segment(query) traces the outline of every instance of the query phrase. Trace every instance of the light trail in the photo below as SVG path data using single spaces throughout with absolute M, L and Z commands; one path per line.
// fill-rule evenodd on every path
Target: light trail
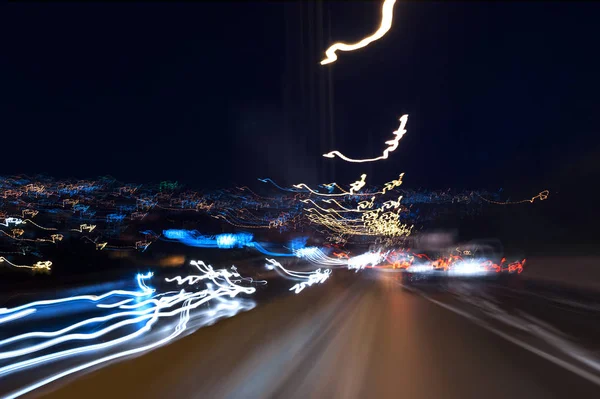
M 292 186 L 299 189 L 303 188 L 307 190 L 312 194 L 319 195 L 317 196 L 332 197 L 359 196 L 373 195 L 373 193 L 355 193 L 364 187 L 367 175 L 366 174 L 362 174 L 360 179 L 350 184 L 351 189 L 348 191 L 343 190 L 337 183 L 332 183 L 327 186 L 334 186 L 339 188 L 343 192 L 339 193 L 321 193 L 317 191 L 312 189 L 304 183 L 300 183 Z
M 5 262 L 16 268 L 24 268 L 36 271 L 42 271 L 47 272 L 51 270 L 52 262 L 50 261 L 38 261 L 32 265 L 19 265 L 14 263 L 10 261 L 4 257 L 0 257 L 0 263 Z
M 86 231 L 90 232 L 91 233 L 96 227 L 96 225 L 88 224 L 81 224 L 79 228 L 80 229 L 71 229 L 71 231 L 81 232 Z
M 368 266 L 373 267 L 377 266 L 379 264 L 384 260 L 386 255 L 381 253 L 379 250 L 375 252 L 368 252 L 351 258 L 347 260 L 348 268 L 349 269 L 357 271 L 362 269 Z
M 308 247 L 295 251 L 296 256 L 302 259 L 308 260 L 310 262 L 318 265 L 322 265 L 330 267 L 341 266 L 347 265 L 347 260 L 338 258 L 333 258 L 328 256 L 322 249 L 314 247 Z
M 239 233 L 233 234 L 227 233 L 210 236 L 202 235 L 197 231 L 193 230 L 173 229 L 163 230 L 163 234 L 166 239 L 171 240 L 178 241 L 188 246 L 208 248 L 219 248 L 223 249 L 242 248 L 249 245 L 252 241 L 253 235 L 249 233 Z
M 307 217 L 311 222 L 325 227 L 336 234 L 347 235 L 361 235 L 395 237 L 407 236 L 411 234 L 413 226 L 406 223 L 401 223 L 400 212 L 404 210 L 401 206 L 402 195 L 396 200 L 389 200 L 384 202 L 377 208 L 373 209 L 377 195 L 383 195 L 385 192 L 401 185 L 404 173 L 396 180 L 386 183 L 384 188 L 381 192 L 373 193 L 370 201 L 361 201 L 355 209 L 347 208 L 334 199 L 322 199 L 323 203 L 332 204 L 338 207 L 324 208 L 311 199 L 301 200 L 305 204 L 311 203 L 315 207 L 306 209 Z M 342 213 L 358 214 L 356 218 L 342 216 Z
M 201 261 L 192 261 L 191 265 L 196 267 L 200 274 L 183 277 L 179 276 L 165 281 L 191 285 L 206 280 L 206 289 L 187 292 L 186 290 L 171 291 L 153 295 L 155 291 L 146 284 L 146 280 L 152 277 L 151 273 L 136 276 L 140 291 L 129 291 L 117 290 L 96 296 L 87 295 L 53 300 L 39 301 L 9 309 L 0 309 L 0 314 L 7 314 L 0 322 L 10 322 L 16 320 L 22 320 L 29 315 L 41 310 L 40 306 L 59 305 L 76 301 L 96 302 L 115 296 L 127 296 L 127 299 L 111 304 L 96 303 L 96 307 L 114 309 L 108 315 L 84 320 L 59 330 L 48 332 L 36 331 L 14 336 L 0 341 L 0 348 L 25 340 L 35 339 L 43 341 L 25 347 L 19 346 L 12 350 L 0 352 L 0 359 L 9 359 L 27 355 L 34 356 L 0 368 L 0 377 L 18 371 L 76 355 L 115 347 L 145 335 L 162 318 L 168 319 L 178 315 L 180 321 L 170 335 L 151 344 L 120 351 L 72 368 L 40 381 L 7 396 L 11 398 L 15 398 L 63 377 L 111 360 L 148 350 L 166 343 L 173 339 L 186 330 L 191 311 L 211 301 L 218 301 L 212 309 L 193 312 L 194 317 L 204 316 L 203 325 L 209 324 L 224 316 L 230 316 L 249 308 L 237 301 L 227 300 L 222 297 L 232 298 L 241 293 L 250 294 L 255 292 L 256 288 L 239 285 L 235 282 L 245 281 L 236 270 L 215 269 Z M 127 326 L 138 326 L 135 331 L 107 341 L 79 346 L 80 342 L 88 342 Z M 35 357 L 36 352 L 64 343 L 72 343 L 78 346 Z M 83 327 L 96 325 L 103 327 L 88 333 L 71 333 Z M 118 319 L 122 321 L 106 325 L 107 322 Z M 147 297 L 145 301 L 135 302 L 140 297 Z M 231 278 L 237 279 L 234 283 Z
M 413 254 L 402 251 L 390 251 L 385 256 L 385 260 L 388 265 L 382 267 L 389 267 L 390 264 L 393 269 L 398 269 L 417 274 L 423 274 L 435 272 L 444 272 L 449 276 L 477 276 L 498 273 L 515 273 L 519 274 L 523 271 L 526 260 L 507 262 L 506 258 L 502 258 L 498 264 L 495 263 L 489 259 L 474 257 L 470 256 L 466 257 L 454 255 L 440 257 L 436 259 L 431 259 L 424 254 Z M 468 252 L 472 254 L 470 251 L 463 251 L 462 253 Z
M 407 114 L 400 117 L 400 125 L 397 130 L 393 132 L 395 137 L 391 140 L 385 142 L 388 146 L 383 152 L 381 156 L 373 158 L 363 159 L 356 159 L 350 158 L 335 150 L 325 154 L 322 156 L 328 158 L 333 158 L 336 156 L 348 162 L 357 163 L 374 162 L 380 160 L 384 160 L 388 158 L 390 153 L 394 151 L 398 148 L 399 142 L 407 131 L 405 127 L 408 120 L 408 116 Z
M 335 43 L 326 50 L 326 58 L 319 63 L 323 65 L 329 64 L 334 62 L 338 59 L 336 51 L 342 51 L 347 52 L 357 50 L 365 47 L 371 43 L 383 37 L 390 29 L 392 25 L 393 15 L 393 10 L 396 0 L 385 0 L 382 7 L 382 17 L 380 26 L 375 33 L 362 39 L 359 42 L 350 44 L 339 42 Z
M 4 226 L 8 227 L 12 224 L 17 225 L 26 223 L 20 218 L 12 217 L 8 217 L 7 219 L 6 217 L 4 223 L 0 222 L 0 225 L 4 225 Z
M 268 250 L 261 244 L 256 242 L 251 242 L 248 246 L 253 248 L 260 252 L 261 253 L 268 256 L 279 257 L 295 257 L 296 255 L 292 253 L 278 253 L 272 252 Z
M 264 183 L 266 183 L 268 182 L 275 186 L 277 188 L 283 191 L 286 191 L 295 193 L 302 192 L 306 192 L 301 190 L 296 190 L 285 188 L 280 186 L 271 179 L 269 178 L 258 178 L 258 180 Z
M 69 302 L 80 301 L 85 301 L 98 302 L 110 297 L 119 295 L 123 296 L 142 297 L 152 294 L 155 290 L 148 287 L 142 281 L 150 278 L 154 275 L 151 272 L 146 274 L 138 274 L 136 277 L 136 281 L 140 290 L 138 291 L 114 290 L 101 295 L 82 295 L 69 297 L 65 298 L 45 300 L 36 301 L 31 303 L 12 308 L 0 308 L 0 315 L 14 313 L 26 309 L 30 309 L 42 306 L 61 304 Z
M 477 193 L 478 197 L 485 201 L 489 203 L 500 205 L 513 205 L 525 203 L 534 203 L 535 200 L 538 199 L 542 201 L 547 199 L 549 195 L 549 190 L 544 190 L 538 194 L 530 199 L 526 199 L 518 201 L 509 201 L 503 202 L 491 200 L 485 198 L 478 194 Z
M 275 270 L 285 278 L 300 281 L 290 288 L 290 291 L 294 291 L 297 295 L 299 293 L 307 287 L 325 282 L 330 277 L 331 273 L 331 269 L 317 269 L 316 271 L 306 272 L 292 271 L 285 268 L 278 262 L 276 260 L 267 258 L 267 262 L 266 267 L 271 270 Z

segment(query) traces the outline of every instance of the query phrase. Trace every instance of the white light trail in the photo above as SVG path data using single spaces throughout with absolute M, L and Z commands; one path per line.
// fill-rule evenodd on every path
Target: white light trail
M 87 301 L 98 302 L 109 297 L 118 295 L 138 297 L 146 296 L 156 291 L 145 286 L 142 286 L 143 280 L 151 278 L 154 274 L 150 273 L 146 274 L 139 274 L 136 276 L 136 280 L 141 291 L 136 291 L 114 290 L 101 295 L 83 295 L 57 299 L 47 300 L 43 300 L 34 302 L 13 308 L 0 308 L 0 315 L 13 313 L 24 309 L 28 309 L 46 305 L 52 305 L 69 302 L 80 301 Z
M 373 267 L 378 265 L 380 263 L 385 259 L 385 255 L 378 251 L 376 252 L 367 252 L 361 255 L 356 256 L 351 258 L 347 260 L 348 269 L 354 269 L 357 271 L 369 266 Z
M 470 260 L 466 260 L 453 263 L 448 269 L 447 273 L 451 276 L 478 276 L 495 273 L 494 271 L 487 267 L 485 262 L 482 260 L 478 260 L 472 259 Z
M 231 271 L 223 269 L 216 270 L 200 261 L 193 261 L 192 264 L 201 274 L 184 277 L 179 276 L 165 281 L 175 281 L 180 285 L 187 283 L 191 285 L 207 279 L 206 289 L 188 292 L 184 289 L 156 294 L 145 282 L 153 273 L 137 276 L 139 291 L 130 291 L 116 290 L 97 296 L 87 295 L 51 300 L 38 301 L 10 309 L 0 309 L 0 315 L 6 315 L 0 319 L 0 323 L 7 323 L 18 319 L 22 320 L 34 312 L 41 311 L 41 307 L 56 305 L 63 306 L 76 302 L 90 303 L 97 308 L 112 310 L 108 315 L 86 319 L 55 331 L 35 331 L 13 336 L 0 341 L 0 349 L 8 348 L 0 353 L 0 359 L 10 359 L 27 355 L 28 358 L 0 367 L 0 377 L 35 366 L 80 354 L 117 347 L 146 335 L 159 320 L 180 316 L 180 322 L 169 336 L 144 346 L 118 352 L 72 368 L 36 383 L 12 394 L 7 397 L 15 398 L 62 377 L 111 360 L 150 349 L 166 343 L 182 333 L 185 329 L 190 318 L 190 311 L 195 309 L 194 318 L 202 315 L 205 326 L 223 316 L 231 316 L 245 308 L 240 302 L 224 299 L 223 297 L 233 298 L 241 293 L 252 294 L 257 289 L 236 284 L 230 279 L 244 280 L 233 267 Z M 111 339 L 97 340 L 112 332 L 117 331 L 123 327 L 136 328 L 133 332 Z M 49 353 L 46 349 L 70 342 L 73 347 Z M 114 296 L 124 296 L 128 299 L 108 304 L 99 302 Z M 217 305 L 209 309 L 195 310 L 210 301 L 217 301 Z M 102 327 L 91 332 L 78 333 L 79 328 L 95 326 Z M 19 342 L 34 339 L 36 343 L 23 347 Z M 80 345 L 95 340 L 90 344 Z M 45 354 L 37 355 L 43 350 Z M 143 297 L 148 298 L 140 302 Z
M 347 52 L 360 49 L 381 38 L 389 31 L 392 25 L 393 15 L 393 8 L 396 0 L 385 0 L 382 7 L 382 17 L 380 26 L 375 33 L 362 39 L 359 42 L 350 44 L 339 42 L 335 43 L 326 50 L 326 58 L 321 61 L 320 64 L 324 65 L 332 63 L 336 61 L 338 57 L 337 56 L 336 51 L 343 51 Z
M 5 222 L 4 223 L 0 222 L 0 225 L 4 225 L 4 226 L 8 227 L 12 224 L 16 225 L 14 226 L 21 224 L 25 224 L 25 221 L 21 220 L 23 219 L 12 217 L 7 217 L 9 218 L 5 218 Z
M 278 271 L 282 271 L 284 277 L 294 280 L 301 280 L 289 289 L 297 294 L 299 293 L 307 287 L 325 282 L 330 277 L 331 273 L 331 269 L 317 269 L 316 271 L 306 272 L 292 271 L 285 268 L 278 262 L 276 260 L 267 258 L 267 263 L 266 267 L 271 270 L 274 269 Z
M 400 125 L 397 130 L 393 132 L 395 137 L 391 140 L 385 142 L 388 146 L 383 152 L 381 156 L 375 158 L 363 159 L 357 159 L 349 158 L 344 155 L 336 150 L 322 155 L 324 156 L 322 157 L 333 158 L 336 156 L 348 162 L 357 163 L 374 162 L 379 160 L 383 160 L 388 158 L 390 153 L 394 151 L 398 148 L 399 142 L 407 131 L 406 131 L 405 127 L 408 119 L 408 115 L 406 114 L 399 119 Z
M 295 255 L 300 258 L 307 260 L 312 263 L 320 265 L 329 266 L 345 266 L 347 263 L 346 259 L 342 259 L 334 258 L 327 256 L 320 248 L 314 247 L 307 247 L 295 251 Z

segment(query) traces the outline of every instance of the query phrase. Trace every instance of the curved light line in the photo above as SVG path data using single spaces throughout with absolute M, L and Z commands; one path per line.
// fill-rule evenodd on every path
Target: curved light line
M 400 118 L 400 124 L 399 128 L 392 133 L 395 135 L 394 139 L 384 142 L 389 146 L 383 151 L 383 155 L 375 158 L 365 159 L 355 159 L 349 158 L 344 155 L 336 150 L 322 155 L 324 156 L 322 157 L 333 158 L 336 156 L 348 162 L 358 163 L 371 162 L 387 159 L 390 153 L 397 149 L 399 142 L 407 131 L 405 130 L 405 126 L 407 122 L 408 118 L 407 113 Z
M 326 50 L 326 58 L 321 61 L 320 64 L 324 65 L 332 63 L 336 61 L 338 57 L 337 56 L 336 51 L 343 51 L 347 52 L 357 50 L 366 46 L 384 36 L 390 29 L 392 25 L 393 13 L 393 8 L 396 0 L 385 0 L 382 7 L 382 17 L 380 26 L 375 33 L 362 39 L 359 42 L 351 44 L 340 42 L 335 43 Z

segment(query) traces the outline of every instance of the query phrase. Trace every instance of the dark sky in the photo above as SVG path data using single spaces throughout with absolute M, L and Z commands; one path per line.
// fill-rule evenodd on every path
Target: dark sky
M 408 132 L 389 160 L 373 165 L 352 165 L 333 159 L 337 182 L 347 183 L 365 171 L 373 184 L 388 181 L 406 171 L 406 186 L 509 188 L 516 193 L 536 193 L 544 189 L 589 191 L 599 177 L 600 57 L 598 50 L 600 2 L 413 2 L 397 1 L 393 27 L 383 39 L 356 53 L 341 53 L 337 64 L 320 67 L 321 48 L 333 40 L 355 41 L 376 30 L 381 2 L 325 2 L 322 16 L 314 16 L 314 5 L 286 2 L 184 2 L 56 4 L 10 3 L 3 52 L 3 94 L 6 113 L 2 131 L 3 174 L 36 173 L 84 178 L 108 174 L 127 182 L 178 180 L 199 188 L 254 183 L 257 177 L 272 177 L 289 184 L 303 180 L 314 184 L 331 176 L 320 173 L 321 156 L 332 144 L 347 155 L 359 158 L 380 155 L 403 113 L 409 113 Z M 321 90 L 316 82 L 325 82 L 326 90 Z M 333 117 L 324 121 L 321 111 Z

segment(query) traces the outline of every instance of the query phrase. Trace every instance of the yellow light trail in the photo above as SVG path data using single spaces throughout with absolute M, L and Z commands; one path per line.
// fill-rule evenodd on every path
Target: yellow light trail
M 339 208 L 323 208 L 311 199 L 301 200 L 306 204 L 311 204 L 315 207 L 306 209 L 308 221 L 320 225 L 337 234 L 346 235 L 361 235 L 397 237 L 409 236 L 412 232 L 413 227 L 401 222 L 399 214 L 403 209 L 401 205 L 402 195 L 396 200 L 389 200 L 383 203 L 381 207 L 373 209 L 376 195 L 383 195 L 387 191 L 402 184 L 403 172 L 397 180 L 387 183 L 383 191 L 373 195 L 370 201 L 360 201 L 356 209 L 348 209 L 334 199 L 320 199 L 323 203 L 334 204 Z M 357 219 L 346 218 L 340 214 L 345 212 L 361 213 L 361 217 Z M 355 184 L 363 182 L 366 176 L 364 175 Z
M 36 271 L 49 271 L 51 270 L 52 262 L 50 261 L 39 261 L 32 265 L 31 266 L 27 265 L 19 265 L 11 262 L 7 259 L 4 257 L 0 257 L 0 263 L 5 262 L 16 268 L 25 268 L 30 269 Z
M 364 38 L 358 42 L 350 44 L 339 42 L 335 43 L 326 50 L 326 58 L 319 63 L 323 65 L 329 64 L 334 62 L 338 59 L 336 51 L 342 51 L 347 52 L 357 50 L 365 47 L 371 43 L 383 37 L 390 29 L 392 25 L 393 15 L 393 10 L 396 0 L 384 0 L 382 8 L 382 15 L 380 27 L 378 28 L 376 32 L 371 35 Z
M 513 205 L 525 203 L 534 203 L 535 200 L 538 199 L 542 201 L 547 199 L 549 195 L 549 190 L 544 190 L 538 194 L 530 199 L 526 199 L 518 201 L 511 201 L 501 202 L 488 199 L 485 198 L 477 194 L 481 199 L 485 201 L 493 204 L 502 205 Z
M 312 194 L 325 197 L 332 197 L 355 196 L 371 196 L 375 195 L 384 194 L 389 190 L 390 190 L 401 185 L 404 174 L 405 173 L 401 173 L 398 179 L 386 183 L 382 191 L 374 193 L 355 193 L 364 187 L 367 175 L 365 174 L 361 175 L 361 179 L 354 182 L 350 184 L 351 189 L 350 191 L 346 191 L 340 187 L 337 183 L 333 183 L 323 186 L 330 186 L 334 185 L 339 188 L 342 193 L 321 193 L 312 189 L 304 183 L 300 183 L 292 186 L 295 188 L 308 190 Z
M 88 224 L 81 224 L 79 228 L 80 229 L 71 229 L 71 231 L 81 232 L 85 231 L 92 232 L 96 227 L 96 225 Z
M 363 159 L 355 159 L 349 158 L 336 150 L 322 155 L 324 156 L 322 157 L 333 158 L 336 156 L 348 162 L 359 163 L 372 162 L 387 159 L 390 153 L 397 149 L 399 142 L 407 131 L 406 131 L 405 127 L 408 119 L 407 113 L 400 118 L 400 124 L 399 128 L 392 133 L 396 136 L 391 140 L 385 142 L 388 146 L 383 152 L 381 156 L 375 158 Z
M 48 228 L 41 226 L 34 222 L 30 219 L 26 219 L 22 222 L 25 223 L 23 224 L 30 223 L 39 228 L 45 230 L 50 230 L 54 231 L 58 230 L 55 228 Z

